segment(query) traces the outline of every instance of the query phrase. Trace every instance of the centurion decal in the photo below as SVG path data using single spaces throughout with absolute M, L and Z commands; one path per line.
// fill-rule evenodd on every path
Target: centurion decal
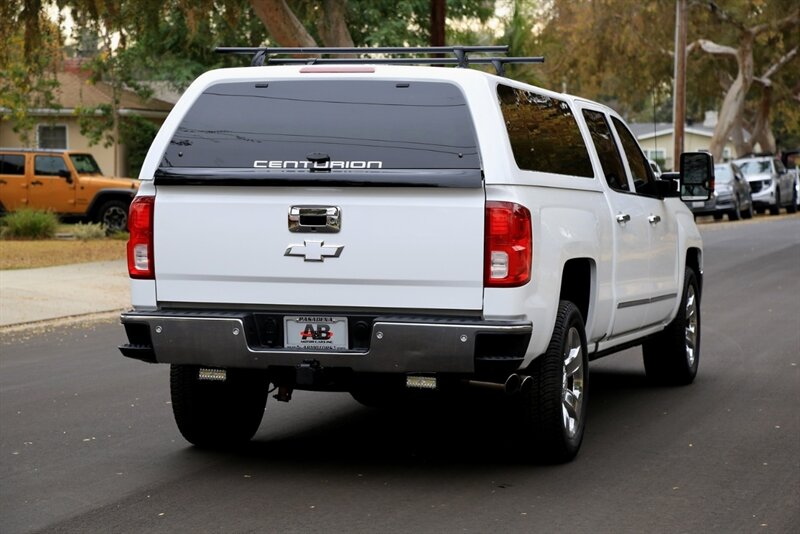
M 318 161 L 314 162 L 310 161 L 288 160 L 290 161 L 270 160 L 254 160 L 253 168 L 276 169 L 310 169 L 321 170 L 344 169 L 383 169 L 383 161 Z

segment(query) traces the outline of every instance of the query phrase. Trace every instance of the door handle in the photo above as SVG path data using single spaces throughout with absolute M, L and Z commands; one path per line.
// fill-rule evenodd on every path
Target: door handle
M 30 185 L 36 186 L 39 185 L 43 185 L 43 182 L 39 181 L 40 180 L 36 180 L 31 182 L 30 181 Z
M 341 228 L 341 209 L 337 206 L 291 206 L 289 211 L 288 220 L 288 228 L 290 232 L 299 233 L 338 233 Z
M 621 213 L 616 216 L 617 223 L 625 223 L 631 220 L 631 218 L 629 214 L 623 214 Z
M 661 217 L 659 215 L 655 215 L 651 214 L 648 218 L 648 222 L 651 224 L 656 224 L 660 222 L 661 221 Z

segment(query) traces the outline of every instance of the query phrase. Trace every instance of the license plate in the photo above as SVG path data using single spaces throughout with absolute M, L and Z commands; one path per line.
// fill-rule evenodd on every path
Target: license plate
M 705 203 L 704 201 L 694 201 L 696 202 L 692 202 L 692 207 L 696 208 L 700 208 L 704 207 Z
M 288 316 L 284 318 L 284 347 L 308 350 L 348 350 L 348 337 L 347 318 L 318 315 L 312 316 Z

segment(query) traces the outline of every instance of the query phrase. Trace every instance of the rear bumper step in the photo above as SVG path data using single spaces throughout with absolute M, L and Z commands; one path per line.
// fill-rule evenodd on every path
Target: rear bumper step
M 368 348 L 343 351 L 309 351 L 261 346 L 250 325 L 248 313 L 222 312 L 218 314 L 170 311 L 166 312 L 128 312 L 121 315 L 130 343 L 119 347 L 123 355 L 149 362 L 208 366 L 212 367 L 265 368 L 276 366 L 296 366 L 312 359 L 325 367 L 348 368 L 356 372 L 383 373 L 475 373 L 477 358 L 480 362 L 486 346 L 504 346 L 501 340 L 518 339 L 506 349 L 520 354 L 506 354 L 508 358 L 521 361 L 533 330 L 530 322 L 464 320 L 451 318 L 411 317 L 376 317 L 372 323 Z

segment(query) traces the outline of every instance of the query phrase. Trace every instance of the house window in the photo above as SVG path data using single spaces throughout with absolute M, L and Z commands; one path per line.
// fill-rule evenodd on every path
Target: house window
M 666 153 L 665 149 L 644 149 L 645 154 L 649 160 L 655 161 L 660 164 L 666 161 Z
M 38 125 L 37 132 L 38 148 L 53 149 L 67 149 L 67 127 L 64 125 Z

